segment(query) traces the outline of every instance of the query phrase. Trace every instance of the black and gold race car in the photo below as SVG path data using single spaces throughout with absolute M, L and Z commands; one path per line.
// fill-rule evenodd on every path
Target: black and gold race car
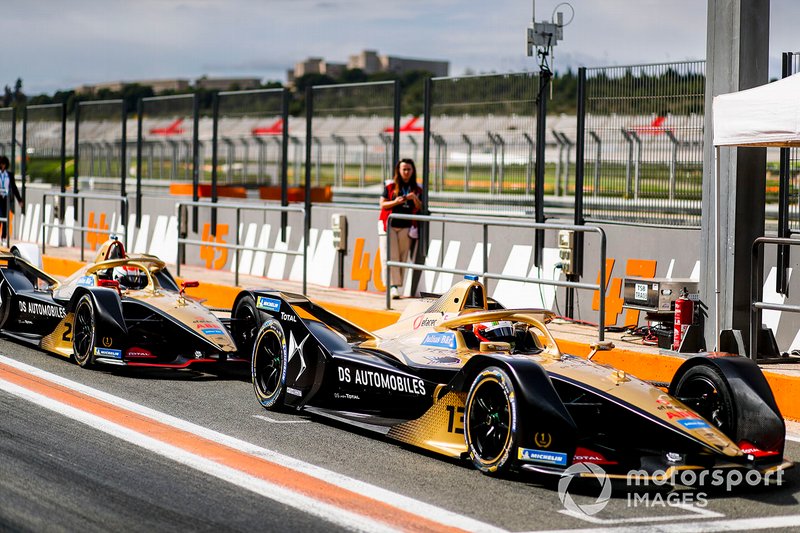
M 98 249 L 96 258 L 60 283 L 15 249 L 0 251 L 0 330 L 5 336 L 34 345 L 88 367 L 97 364 L 181 368 L 197 363 L 213 363 L 236 359 L 236 347 L 226 324 L 211 310 L 185 295 L 185 288 L 197 286 L 197 282 L 184 282 L 180 288 L 162 260 L 147 254 L 128 255 L 120 241 L 113 237 Z
M 477 469 L 492 475 L 510 470 L 560 474 L 576 463 L 595 463 L 611 476 L 623 476 L 633 470 L 646 477 L 689 469 L 731 469 L 773 472 L 792 466 L 784 459 L 785 425 L 764 375 L 754 363 L 747 358 L 707 355 L 690 358 L 679 368 L 668 387 L 659 388 L 616 369 L 562 353 L 546 325 L 554 315 L 543 309 L 504 309 L 487 298 L 482 283 L 466 278 L 438 299 L 421 300 L 394 325 L 371 333 L 333 314 L 303 296 L 273 291 L 247 290 L 239 294 L 233 308 L 234 323 L 238 324 L 240 348 L 252 350 L 251 369 L 256 398 L 267 409 L 303 410 L 380 433 L 388 437 L 451 457 L 471 460 Z

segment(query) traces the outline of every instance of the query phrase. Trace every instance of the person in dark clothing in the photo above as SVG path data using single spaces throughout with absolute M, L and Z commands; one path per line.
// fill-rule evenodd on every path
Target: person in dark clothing
M 9 159 L 5 156 L 0 156 L 0 220 L 0 225 L 2 225 L 1 235 L 2 239 L 6 238 L 9 225 L 9 213 L 14 212 L 12 194 L 17 201 L 22 202 L 21 196 L 14 179 L 14 173 L 9 170 L 10 164 Z

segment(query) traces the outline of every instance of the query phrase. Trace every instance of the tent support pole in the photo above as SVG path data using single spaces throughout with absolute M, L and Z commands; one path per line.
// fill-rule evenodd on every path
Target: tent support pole
M 714 171 L 715 180 L 714 183 L 714 224 L 715 228 L 714 273 L 715 309 L 714 313 L 715 317 L 715 334 L 714 341 L 716 344 L 714 351 L 719 350 L 720 346 L 721 323 L 720 310 L 720 250 L 721 246 L 720 225 L 720 146 L 715 146 Z

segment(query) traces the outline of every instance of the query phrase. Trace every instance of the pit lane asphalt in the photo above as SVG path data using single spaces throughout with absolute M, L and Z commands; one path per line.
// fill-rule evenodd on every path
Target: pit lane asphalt
M 159 411 L 309 463 L 511 531 L 525 531 L 630 525 L 698 523 L 757 517 L 768 523 L 768 517 L 800 515 L 800 469 L 786 471 L 781 486 L 737 491 L 736 496 L 714 491 L 703 508 L 670 507 L 651 497 L 652 505 L 631 507 L 625 491 L 617 492 L 603 511 L 594 517 L 606 521 L 594 524 L 565 514 L 553 481 L 543 483 L 529 479 L 492 479 L 467 466 L 317 418 L 299 414 L 268 413 L 256 403 L 246 369 L 214 373 L 132 369 L 88 371 L 55 356 L 0 338 L 0 354 Z M 105 518 L 94 523 L 99 531 L 124 528 L 137 530 L 210 529 L 253 530 L 254 523 L 259 530 L 330 529 L 330 525 L 179 465 L 5 394 L 0 392 L 0 518 L 0 530 L 9 526 L 10 509 L 23 509 L 26 518 L 10 529 L 42 530 L 42 524 L 56 524 L 53 529 L 74 530 L 82 519 L 84 496 L 93 494 L 91 508 Z M 787 459 L 800 461 L 800 443 L 787 441 Z M 584 496 L 573 496 L 578 503 L 594 503 L 598 492 L 590 487 Z M 108 490 L 116 496 L 109 503 L 101 496 Z M 153 491 L 155 495 L 142 502 L 142 493 Z

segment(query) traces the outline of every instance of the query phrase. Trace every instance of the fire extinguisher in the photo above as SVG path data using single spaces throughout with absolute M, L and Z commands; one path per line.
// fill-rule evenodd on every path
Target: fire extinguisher
M 673 343 L 672 348 L 675 352 L 680 348 L 681 341 L 689 326 L 693 324 L 694 306 L 694 302 L 688 298 L 688 292 L 686 288 L 683 288 L 678 299 L 675 302 L 675 310 L 673 336 Z

